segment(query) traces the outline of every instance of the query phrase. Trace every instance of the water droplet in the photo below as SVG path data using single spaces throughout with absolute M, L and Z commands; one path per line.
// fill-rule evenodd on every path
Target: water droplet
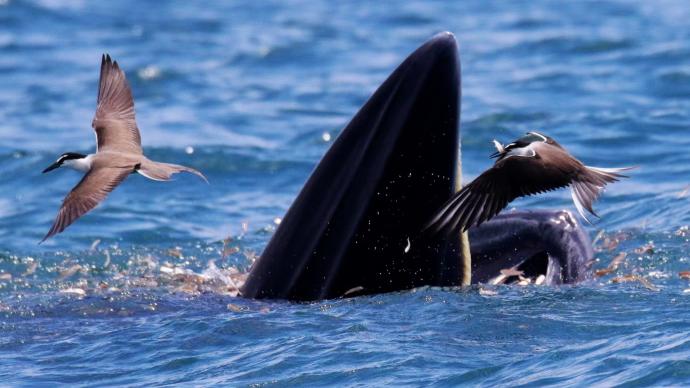
M 259 47 L 258 50 L 257 50 L 260 57 L 266 57 L 271 52 L 271 48 L 266 46 L 261 46 L 263 47 Z
M 160 68 L 157 68 L 159 67 L 153 65 L 149 65 L 144 68 L 139 70 L 138 73 L 139 77 L 145 80 L 148 80 L 156 78 L 160 76 L 161 72 Z
M 133 35 L 138 37 L 143 35 L 143 27 L 139 26 L 135 26 L 131 28 L 131 32 Z

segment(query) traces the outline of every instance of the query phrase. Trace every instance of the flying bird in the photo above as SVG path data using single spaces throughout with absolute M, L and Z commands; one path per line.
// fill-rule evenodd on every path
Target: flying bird
M 621 172 L 635 167 L 617 168 L 602 168 L 585 166 L 552 138 L 537 132 L 529 132 L 522 137 L 505 146 L 493 139 L 496 152 L 490 156 L 497 159 L 493 166 L 452 196 L 441 208 L 427 225 L 425 229 L 435 232 L 444 231 L 448 233 L 460 229 L 464 231 L 474 225 L 479 225 L 495 216 L 516 198 L 540 193 L 570 186 L 573 201 L 579 214 L 589 223 L 585 210 L 597 217 L 592 205 L 601 193 L 605 185 L 626 177 Z
M 143 154 L 140 133 L 136 123 L 133 96 L 125 75 L 117 63 L 106 54 L 102 56 L 96 112 L 92 124 L 96 136 L 97 148 L 95 153 L 87 155 L 71 152 L 64 153 L 51 165 L 42 172 L 46 173 L 60 167 L 68 167 L 86 174 L 65 198 L 52 226 L 41 242 L 63 231 L 77 219 L 92 209 L 98 204 L 126 178 L 133 173 L 138 173 L 147 178 L 158 181 L 168 181 L 174 173 L 187 172 L 194 174 L 207 181 L 202 173 L 190 167 L 152 161 Z

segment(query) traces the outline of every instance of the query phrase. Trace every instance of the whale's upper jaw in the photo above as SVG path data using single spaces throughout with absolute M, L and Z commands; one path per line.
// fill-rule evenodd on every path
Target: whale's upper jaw
M 317 167 L 292 205 L 260 258 L 254 265 L 242 292 L 246 297 L 310 300 L 403 290 L 425 285 L 444 286 L 457 284 L 461 278 L 459 238 L 446 239 L 419 234 L 429 216 L 454 193 L 458 159 L 460 100 L 460 66 L 456 41 L 451 33 L 442 33 L 435 36 L 410 55 L 375 92 L 341 133 Z

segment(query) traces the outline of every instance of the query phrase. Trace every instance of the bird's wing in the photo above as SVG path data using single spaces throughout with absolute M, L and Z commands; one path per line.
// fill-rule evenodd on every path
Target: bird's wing
M 98 151 L 109 150 L 140 154 L 142 154 L 140 133 L 136 123 L 133 97 L 131 90 L 124 73 L 120 68 L 116 61 L 112 61 L 109 55 L 104 55 L 102 59 L 96 112 L 92 124 L 97 136 Z
M 464 231 L 474 224 L 478 225 L 488 220 L 497 214 L 513 200 L 519 197 L 531 195 L 564 187 L 570 184 L 574 172 L 578 167 L 578 161 L 568 155 L 561 160 L 559 164 L 546 164 L 539 158 L 524 156 L 510 156 L 499 161 L 491 168 L 483 173 L 473 181 L 451 197 L 427 225 L 426 229 L 436 232 L 444 230 L 448 233 L 459 228 Z
M 65 198 L 61 207 L 51 228 L 41 242 L 42 242 L 54 235 L 62 232 L 77 219 L 92 209 L 99 203 L 133 171 L 129 168 L 105 168 L 95 168 L 88 172 L 82 179 Z

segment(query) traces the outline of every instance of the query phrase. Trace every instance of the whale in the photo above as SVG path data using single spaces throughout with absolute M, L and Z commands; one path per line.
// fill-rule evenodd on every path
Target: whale
M 587 264 L 592 258 L 591 243 L 577 222 L 569 213 L 561 211 L 522 212 L 500 215 L 465 234 L 441 235 L 423 232 L 424 226 L 437 209 L 461 188 L 462 172 L 460 161 L 461 69 L 458 45 L 453 33 L 445 32 L 436 35 L 420 46 L 401 63 L 371 96 L 340 133 L 314 170 L 290 207 L 259 258 L 252 265 L 240 294 L 246 298 L 306 301 L 359 296 L 406 290 L 424 286 L 451 287 L 487 281 L 510 267 L 528 274 L 543 274 L 548 284 L 574 283 L 588 278 Z
M 543 275 L 543 285 L 557 285 L 578 283 L 593 279 L 592 267 L 594 254 L 591 240 L 572 213 L 566 210 L 538 210 L 534 211 L 516 211 L 500 214 L 488 222 L 469 229 L 469 239 L 471 243 L 472 267 L 472 283 L 489 283 L 501 275 L 501 271 L 512 268 L 523 273 L 525 278 L 536 279 Z

